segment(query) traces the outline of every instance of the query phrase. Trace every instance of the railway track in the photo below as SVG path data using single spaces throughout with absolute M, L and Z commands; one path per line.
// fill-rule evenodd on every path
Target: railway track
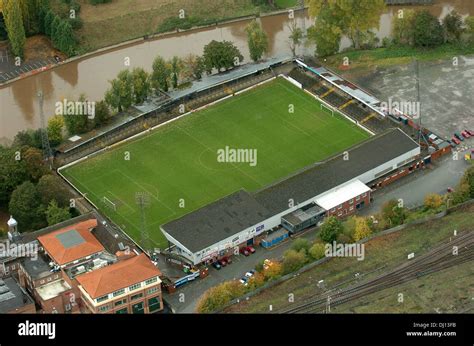
M 423 276 L 431 274 L 459 264 L 474 260 L 474 232 L 468 232 L 460 235 L 451 240 L 447 243 L 440 245 L 428 252 L 412 260 L 406 262 L 394 269 L 365 282 L 352 285 L 346 288 L 336 288 L 310 298 L 296 306 L 274 311 L 277 313 L 295 313 L 326 312 L 328 304 L 331 307 L 343 304 L 379 291 L 411 281 Z

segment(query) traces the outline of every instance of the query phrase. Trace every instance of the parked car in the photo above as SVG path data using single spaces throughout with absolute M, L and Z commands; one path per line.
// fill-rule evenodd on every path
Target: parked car
M 248 251 L 246 247 L 244 247 L 240 249 L 240 253 L 244 255 L 245 256 L 249 256 L 250 254 L 250 252 Z
M 453 148 L 457 147 L 456 146 L 456 144 L 451 140 L 447 140 L 447 143 Z
M 461 142 L 457 137 L 453 136 L 452 139 L 453 142 L 457 145 L 461 144 Z
M 455 190 L 451 187 L 448 187 L 447 190 L 448 193 L 451 193 Z
M 224 267 L 228 264 L 226 260 L 223 258 L 219 260 L 218 263 L 223 267 Z
M 213 262 L 212 265 L 215 269 L 219 270 L 221 269 L 221 265 L 216 261 L 217 262 Z
M 453 134 L 455 135 L 454 136 L 461 141 L 464 141 L 464 137 L 460 134 L 457 132 Z
M 464 138 L 469 138 L 472 136 L 466 131 L 462 131 L 461 134 Z
M 465 130 L 465 132 L 467 132 L 470 136 L 474 136 L 474 131 L 469 130 Z
M 248 284 L 248 280 L 249 278 L 245 276 L 243 277 L 238 281 L 245 286 L 249 285 Z
M 252 254 L 256 252 L 255 248 L 251 246 L 247 246 L 246 248 L 248 252 Z
M 223 257 L 222 260 L 225 260 L 227 264 L 228 265 L 232 263 L 232 260 L 230 256 L 225 256 L 227 257 Z
M 246 277 L 250 278 L 254 275 L 256 271 L 252 269 L 253 270 L 248 271 L 245 275 Z

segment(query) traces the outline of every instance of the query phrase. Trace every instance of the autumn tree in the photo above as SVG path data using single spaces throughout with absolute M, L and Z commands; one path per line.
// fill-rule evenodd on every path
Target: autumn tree
M 150 76 L 143 68 L 137 67 L 132 70 L 131 75 L 132 84 L 133 92 L 133 102 L 136 104 L 140 104 L 144 102 L 149 95 L 151 90 Z
M 55 146 L 61 143 L 63 139 L 64 122 L 64 118 L 63 117 L 59 115 L 55 115 L 48 120 L 47 131 L 48 137 L 50 141 L 51 145 Z
M 290 249 L 285 252 L 283 256 L 283 262 L 282 260 L 283 269 L 283 273 L 285 274 L 293 272 L 301 268 L 307 261 L 306 253 L 304 249 L 299 250 L 301 251 L 295 251 L 297 250 Z
M 308 252 L 311 257 L 316 260 L 320 259 L 324 257 L 325 257 L 325 245 L 321 243 L 316 243 L 312 245 Z
M 392 33 L 392 39 L 395 44 L 413 45 L 414 41 L 415 25 L 415 20 L 416 12 L 413 10 L 409 10 L 403 9 L 399 14 L 394 17 Z
M 105 95 L 105 101 L 111 108 L 121 112 L 131 106 L 134 100 L 133 93 L 133 86 L 132 75 L 129 70 L 122 70 L 115 79 L 108 82 L 111 84 L 111 88 L 108 89 Z
M 38 181 L 42 176 L 48 172 L 48 169 L 44 162 L 43 152 L 39 149 L 31 147 L 26 147 L 22 152 L 22 158 L 25 162 L 26 168 L 29 175 L 32 181 Z
M 424 205 L 426 209 L 430 209 L 435 210 L 439 208 L 440 208 L 443 203 L 443 199 L 440 195 L 435 193 L 431 193 L 431 194 L 426 195 L 424 199 Z
M 293 21 L 289 26 L 290 33 L 289 37 L 290 43 L 290 48 L 294 57 L 296 56 L 296 48 L 300 45 L 303 38 L 304 38 L 304 34 L 302 29 L 298 27 L 297 26 L 296 21 Z
M 343 33 L 340 15 L 336 11 L 333 7 L 326 6 L 321 9 L 314 25 L 308 29 L 308 39 L 312 41 L 316 44 L 316 56 L 323 57 L 337 53 L 339 50 L 341 38 Z
M 249 23 L 245 29 L 247 36 L 247 41 L 249 49 L 251 59 L 256 62 L 260 60 L 264 54 L 268 51 L 268 38 L 266 34 L 263 30 L 260 24 L 255 20 Z
M 321 227 L 320 230 L 320 237 L 323 241 L 327 243 L 331 243 L 336 240 L 338 235 L 343 232 L 343 227 L 341 221 L 334 216 L 329 216 Z
M 158 56 L 154 60 L 152 65 L 153 71 L 151 75 L 151 85 L 156 91 L 161 90 L 165 92 L 169 91 L 169 82 L 171 75 L 171 70 L 169 65 L 162 57 Z
M 71 195 L 65 185 L 64 181 L 59 177 L 55 175 L 50 174 L 46 174 L 40 178 L 36 188 L 40 197 L 41 203 L 44 205 L 49 205 L 52 200 L 56 201 L 59 207 L 69 207 L 70 202 L 69 199 Z
M 407 216 L 406 209 L 396 200 L 392 199 L 384 203 L 382 206 L 381 216 L 385 223 L 390 227 L 399 226 L 397 225 L 403 224 Z
M 3 12 L 6 28 L 12 51 L 14 55 L 19 57 L 23 57 L 23 53 L 24 47 L 26 40 L 26 36 L 22 16 L 21 3 L 17 0 L 3 0 Z
M 356 223 L 353 238 L 356 242 L 362 239 L 369 237 L 372 233 L 372 231 L 368 224 L 366 219 L 362 217 L 357 217 L 355 223 Z
M 205 69 L 204 64 L 203 58 L 194 54 L 188 54 L 183 60 L 183 77 L 189 79 L 191 79 L 200 80 Z

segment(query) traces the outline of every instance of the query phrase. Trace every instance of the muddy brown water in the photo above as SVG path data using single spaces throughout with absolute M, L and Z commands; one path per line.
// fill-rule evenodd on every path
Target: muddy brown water
M 120 70 L 126 68 L 125 59 L 130 58 L 131 68 L 139 66 L 150 70 L 154 58 L 158 55 L 169 58 L 175 55 L 183 57 L 191 53 L 202 54 L 203 47 L 212 40 L 230 40 L 240 49 L 244 56 L 244 62 L 249 62 L 249 56 L 244 28 L 249 23 L 247 19 L 214 27 L 169 35 L 157 39 L 124 46 L 77 60 L 45 72 L 19 80 L 0 89 L 0 144 L 8 144 L 17 132 L 30 128 L 34 129 L 40 126 L 38 111 L 39 107 L 36 95 L 39 90 L 44 91 L 44 111 L 47 118 L 53 115 L 56 102 L 65 99 L 76 100 L 80 94 L 85 94 L 89 100 L 100 100 L 109 86 L 108 81 L 114 78 Z M 287 14 L 282 14 L 260 18 L 262 25 L 269 37 L 270 47 L 268 57 L 285 57 L 291 54 L 288 41 L 290 20 Z M 474 14 L 474 0 L 441 0 L 426 8 L 441 19 L 453 9 L 464 15 Z M 389 7 L 380 19 L 380 25 L 377 35 L 381 38 L 389 36 L 393 17 L 401 7 Z M 295 14 L 298 24 L 309 28 L 313 21 L 304 13 L 300 12 Z M 312 54 L 315 46 L 307 45 L 299 48 L 298 54 Z M 350 42 L 346 38 L 341 41 L 341 49 L 349 46 Z

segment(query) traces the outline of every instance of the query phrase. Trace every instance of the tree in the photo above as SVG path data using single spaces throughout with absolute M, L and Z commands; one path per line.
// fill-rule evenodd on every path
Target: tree
M 314 243 L 309 250 L 309 254 L 313 259 L 317 260 L 322 258 L 325 257 L 325 245 L 321 243 Z
M 372 231 L 368 224 L 366 219 L 362 217 L 357 217 L 356 222 L 356 224 L 353 238 L 356 242 L 362 239 L 369 237 L 372 233 Z
M 39 13 L 40 13 L 39 9 L 40 1 L 34 0 L 20 0 L 23 22 L 25 31 L 28 36 L 39 33 Z
M 23 51 L 26 40 L 25 30 L 23 25 L 22 12 L 19 0 L 3 0 L 3 12 L 6 28 L 12 51 L 15 56 L 23 57 Z
M 334 10 L 329 7 L 324 7 L 316 20 L 315 25 L 309 28 L 308 33 L 308 39 L 312 41 L 316 44 L 316 56 L 323 57 L 337 53 L 339 51 L 340 43 L 342 36 L 342 32 L 339 15 Z
M 34 131 L 30 129 L 22 131 L 21 131 L 16 134 L 13 140 L 12 148 L 13 147 L 21 147 L 25 146 L 41 148 L 41 143 L 36 143 L 34 136 Z
M 292 52 L 293 57 L 297 56 L 296 55 L 296 48 L 300 45 L 302 40 L 304 36 L 304 34 L 301 28 L 297 27 L 296 21 L 294 21 L 289 25 L 290 35 L 289 37 L 290 41 L 290 48 Z
M 59 207 L 69 207 L 69 203 L 70 193 L 67 188 L 66 188 L 62 179 L 55 175 L 48 174 L 41 177 L 38 183 L 36 188 L 40 197 L 41 203 L 44 205 L 49 205 L 52 200 L 56 201 Z
M 110 117 L 110 111 L 108 106 L 106 102 L 102 100 L 96 103 L 95 109 L 94 126 L 96 127 L 104 124 Z
M 311 245 L 309 241 L 310 240 L 308 240 L 304 238 L 297 238 L 293 243 L 291 247 L 291 249 L 299 252 L 300 250 L 308 251 Z
M 51 145 L 55 146 L 61 143 L 63 139 L 64 119 L 61 115 L 56 115 L 51 118 L 48 121 L 47 129 L 48 137 L 50 141 Z
M 68 208 L 63 208 L 59 207 L 56 201 L 52 200 L 49 204 L 46 210 L 46 218 L 49 226 L 51 226 L 67 220 L 71 218 Z
M 58 28 L 55 32 L 56 37 L 52 40 L 56 43 L 57 48 L 61 50 L 61 51 L 69 56 L 75 55 L 75 48 L 76 42 L 74 34 L 74 31 L 70 22 L 66 20 L 61 20 L 59 24 Z M 55 23 L 53 20 L 53 25 Z
M 326 31 L 334 36 L 336 28 L 351 39 L 353 45 L 356 49 L 360 48 L 363 41 L 370 29 L 377 28 L 379 24 L 380 16 L 383 12 L 385 8 L 385 4 L 384 0 L 308 0 L 310 16 L 317 18 L 316 22 L 320 21 L 320 17 L 325 17 L 324 23 L 321 23 L 319 33 Z M 329 47 L 331 42 L 333 48 L 336 43 L 330 39 L 318 36 L 318 39 L 323 42 Z M 324 28 L 327 30 L 320 30 Z
M 25 160 L 21 160 L 21 153 L 18 148 L 12 148 L 14 147 L 7 148 L 0 146 L 0 205 L 6 206 L 10 198 L 11 193 L 15 190 L 16 187 L 24 181 L 29 179 Z
M 42 176 L 48 172 L 48 168 L 45 164 L 43 153 L 40 149 L 35 148 L 31 147 L 24 147 L 22 151 L 22 160 L 24 160 L 29 177 L 35 182 L 39 180 Z
M 214 40 L 204 47 L 204 52 L 203 56 L 205 69 L 210 74 L 215 67 L 219 73 L 222 69 L 226 70 L 237 65 L 243 61 L 243 56 L 235 45 L 228 41 L 224 41 L 220 42 Z
M 33 183 L 27 181 L 19 185 L 13 192 L 9 204 L 9 211 L 11 215 L 13 215 L 18 222 L 18 228 L 21 232 L 26 231 L 40 229 L 46 225 L 45 219 L 44 208 L 40 203 L 40 197 Z
M 205 69 L 204 64 L 203 58 L 194 54 L 190 54 L 184 58 L 183 61 L 183 77 L 189 79 L 193 79 L 200 80 Z
M 435 47 L 440 45 L 443 43 L 444 39 L 443 29 L 437 17 L 433 15 L 429 12 L 426 9 L 417 13 L 415 20 L 414 29 L 415 29 L 414 36 L 414 40 L 415 46 L 420 47 Z
M 467 38 L 467 42 L 473 44 L 474 44 L 474 16 L 470 16 L 466 18 L 464 22 L 465 24 L 465 31 Z
M 415 24 L 416 12 L 410 9 L 406 10 L 404 9 L 399 16 L 395 16 L 393 23 L 392 36 L 393 40 L 395 44 L 413 45 L 414 41 Z
M 255 62 L 259 61 L 262 57 L 268 50 L 268 38 L 266 34 L 263 30 L 260 24 L 255 20 L 249 23 L 245 29 L 247 36 L 247 41 L 249 49 L 251 59 Z
M 80 111 L 78 108 L 73 111 L 65 111 L 63 115 L 64 123 L 68 133 L 71 135 L 79 134 L 88 131 L 89 127 L 88 115 L 83 112 L 76 113 L 76 110 Z M 78 100 L 78 102 L 87 102 L 85 95 L 81 95 Z
M 392 227 L 397 226 L 403 224 L 407 216 L 406 210 L 403 206 L 399 205 L 399 202 L 393 199 L 383 204 L 382 209 L 382 218 L 388 226 Z
M 166 62 L 162 57 L 159 56 L 154 59 L 152 67 L 153 71 L 151 77 L 151 85 L 156 91 L 161 90 L 165 92 L 169 91 L 169 80 L 171 75 L 171 71 L 169 66 Z
M 119 113 L 131 106 L 133 102 L 133 87 L 132 76 L 129 70 L 123 70 L 118 74 L 117 78 L 108 82 L 111 84 L 111 88 L 106 92 L 105 98 L 105 102 L 112 108 L 118 110 Z
M 453 10 L 444 18 L 443 22 L 443 26 L 445 34 L 445 41 L 449 43 L 455 43 L 460 41 L 463 30 L 463 20 L 461 16 L 457 12 Z
M 59 16 L 55 15 L 51 24 L 51 40 L 55 48 L 60 49 L 60 43 L 59 43 L 61 36 L 61 28 L 62 20 Z
M 329 216 L 321 227 L 320 233 L 320 237 L 323 241 L 327 243 L 331 243 L 336 240 L 338 235 L 343 232 L 343 227 L 341 221 L 335 217 L 333 216 Z
M 149 74 L 142 68 L 137 67 L 132 70 L 131 75 L 133 90 L 133 102 L 136 104 L 140 104 L 144 102 L 150 93 L 151 87 Z
M 443 199 L 440 195 L 435 193 L 431 193 L 431 194 L 426 195 L 424 199 L 424 204 L 426 209 L 430 209 L 435 210 L 439 208 L 440 208 L 443 203 Z
M 47 36 L 51 37 L 52 29 L 52 24 L 56 16 L 52 10 L 48 10 L 44 18 L 43 23 L 44 28 L 44 32 Z
M 293 272 L 301 268 L 307 261 L 305 250 L 295 251 L 297 250 L 290 249 L 284 253 L 282 266 L 283 264 L 283 273 L 286 274 Z
M 239 281 L 233 280 L 235 281 L 230 281 L 224 282 L 216 286 L 211 288 L 204 293 L 199 300 L 196 308 L 197 312 L 202 313 L 209 313 L 213 312 L 218 309 L 223 307 L 233 299 L 245 293 L 245 288 Z
M 283 271 L 283 267 L 281 263 L 277 261 L 273 260 L 272 261 L 270 265 L 269 265 L 267 269 L 264 269 L 263 274 L 265 278 L 266 281 L 271 280 L 279 278 L 282 275 Z
M 180 58 L 174 55 L 169 65 L 171 66 L 171 71 L 172 85 L 175 90 L 178 86 L 179 78 L 180 73 L 182 69 L 182 62 Z

